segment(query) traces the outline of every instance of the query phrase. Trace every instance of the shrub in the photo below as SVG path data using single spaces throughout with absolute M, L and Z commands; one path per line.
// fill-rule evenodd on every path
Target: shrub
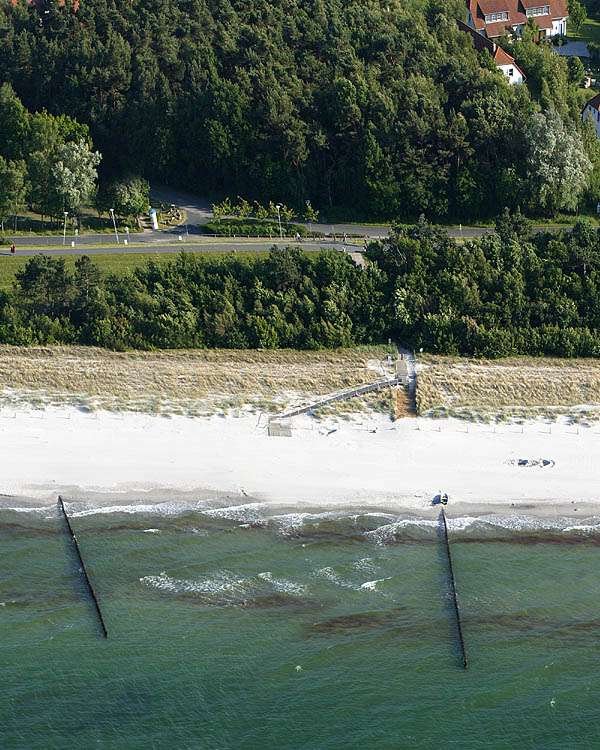
M 249 236 L 253 237 L 266 236 L 276 237 L 279 236 L 279 225 L 277 221 L 257 220 L 249 218 L 241 219 L 222 219 L 218 222 L 211 221 L 203 226 L 203 231 L 208 234 L 212 234 L 220 236 Z M 305 226 L 294 224 L 288 224 L 282 221 L 281 226 L 282 234 L 287 237 L 295 237 L 297 233 L 303 237 L 307 235 L 307 230 Z

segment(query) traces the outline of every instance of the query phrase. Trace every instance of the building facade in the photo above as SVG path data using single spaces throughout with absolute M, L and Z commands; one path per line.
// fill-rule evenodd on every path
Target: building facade
M 584 122 L 589 119 L 593 121 L 598 138 L 600 138 L 600 93 L 594 96 L 585 106 L 582 114 L 582 118 Z
M 456 21 L 460 30 L 470 35 L 473 41 L 473 45 L 478 53 L 488 50 L 493 60 L 496 64 L 499 70 L 503 72 L 511 84 L 521 83 L 525 80 L 525 76 L 512 57 L 494 42 L 471 27 L 460 21 Z
M 538 0 L 466 0 L 467 8 L 467 22 L 473 29 L 490 38 L 498 37 L 504 34 L 520 36 L 529 19 L 533 19 L 539 28 L 541 37 L 566 36 L 568 15 L 566 0 L 547 0 L 547 4 L 540 4 Z

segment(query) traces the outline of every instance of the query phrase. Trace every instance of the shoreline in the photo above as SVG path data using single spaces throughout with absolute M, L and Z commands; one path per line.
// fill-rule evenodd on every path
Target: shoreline
M 205 510 L 211 515 L 239 510 L 242 516 L 245 510 L 255 509 L 265 511 L 264 520 L 287 515 L 321 515 L 335 513 L 341 515 L 389 515 L 417 521 L 438 519 L 442 507 L 439 503 L 417 509 L 398 500 L 383 504 L 381 498 L 371 504 L 357 503 L 279 505 L 275 502 L 266 502 L 255 498 L 224 495 L 220 497 L 216 492 L 196 491 L 181 492 L 164 488 L 157 493 L 151 490 L 150 497 L 142 497 L 140 492 L 121 492 L 110 495 L 68 488 L 66 493 L 59 491 L 49 500 L 13 495 L 0 495 L 0 510 L 31 511 L 48 510 L 57 505 L 59 493 L 67 506 L 75 509 L 75 516 L 106 512 L 151 513 L 153 508 L 165 510 L 165 505 L 170 507 L 164 515 L 173 515 L 194 510 L 201 512 Z M 527 518 L 551 521 L 561 519 L 582 520 L 600 516 L 599 504 L 540 500 L 527 503 L 493 503 L 481 504 L 458 502 L 443 506 L 448 519 L 464 518 L 477 519 L 501 516 Z M 223 502 L 215 505 L 214 501 Z
M 598 428 L 581 428 L 576 432 L 567 425 L 554 425 L 551 435 L 544 423 L 532 422 L 517 426 L 468 425 L 452 419 L 405 418 L 394 423 L 385 415 L 363 414 L 352 422 L 327 418 L 318 422 L 304 415 L 293 419 L 293 438 L 268 437 L 253 413 L 238 417 L 188 418 L 100 412 L 93 416 L 73 410 L 49 408 L 43 411 L 16 411 L 13 418 L 0 419 L 0 439 L 5 446 L 0 486 L 0 507 L 52 506 L 60 493 L 66 502 L 93 503 L 104 506 L 215 501 L 233 506 L 256 503 L 308 512 L 313 508 L 407 514 L 426 518 L 438 515 L 440 507 L 431 503 L 440 490 L 449 494 L 448 516 L 515 515 L 582 518 L 600 511 L 595 489 L 600 485 L 600 463 L 596 458 Z M 527 459 L 525 467 L 517 462 Z

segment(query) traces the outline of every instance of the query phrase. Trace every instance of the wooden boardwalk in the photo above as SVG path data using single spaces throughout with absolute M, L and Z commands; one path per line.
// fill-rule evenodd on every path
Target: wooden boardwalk
M 335 401 L 351 398 L 360 395 L 373 391 L 402 384 L 402 378 L 393 378 L 388 380 L 357 386 L 320 399 L 307 405 L 282 413 L 269 417 L 269 422 L 286 419 L 305 413 L 310 412 Z

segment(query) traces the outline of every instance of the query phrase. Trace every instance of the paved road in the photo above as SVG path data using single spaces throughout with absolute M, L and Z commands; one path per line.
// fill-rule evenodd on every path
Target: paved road
M 134 243 L 161 246 L 168 243 L 195 242 L 202 238 L 211 239 L 201 233 L 200 225 L 183 224 L 163 231 L 148 231 L 141 233 L 133 233 L 128 237 L 120 232 L 118 245 L 114 234 L 82 234 L 77 238 L 68 234 L 63 245 L 63 235 L 25 236 L 7 237 L 6 243 L 46 246 L 54 245 L 69 249 L 74 241 L 78 245 L 116 246 L 126 252 L 125 248 Z M 332 226 L 314 224 L 312 229 L 330 235 L 324 239 L 328 242 L 333 234 L 341 240 L 344 232 L 349 235 L 353 234 L 373 239 L 386 237 L 390 227 L 360 227 L 349 225 Z M 287 243 L 294 243 L 293 238 L 288 238 Z M 128 246 L 124 244 L 124 239 L 128 239 Z M 215 242 L 221 242 L 219 237 Z M 223 238 L 224 242 L 229 239 Z
M 187 215 L 187 228 L 190 234 L 196 234 L 201 233 L 201 225 L 207 223 L 213 219 L 211 203 L 198 198 L 188 193 L 163 186 L 152 187 L 151 195 L 154 200 L 163 202 L 167 204 L 174 204 L 184 209 Z M 386 237 L 391 227 L 384 225 L 367 225 L 319 223 L 310 223 L 294 219 L 294 223 L 304 225 L 311 231 L 322 232 L 328 234 L 352 234 L 370 237 Z
M 202 248 L 206 250 L 226 249 L 232 245 L 239 246 L 243 243 L 270 247 L 277 240 L 259 239 L 254 240 L 248 239 L 212 238 L 192 232 L 186 233 L 185 225 L 162 232 L 148 232 L 130 235 L 128 245 L 123 244 L 124 237 L 119 235 L 120 244 L 116 243 L 114 234 L 98 234 L 79 235 L 75 249 L 70 244 L 76 240 L 73 236 L 67 236 L 64 246 L 62 236 L 17 236 L 7 238 L 6 244 L 16 244 L 18 251 L 23 247 L 56 248 L 56 252 L 71 252 L 76 251 L 89 253 L 127 252 L 166 252 L 178 250 L 183 246 L 202 244 Z M 329 226 L 328 235 L 319 241 L 304 241 L 303 245 L 332 246 L 342 247 L 342 235 L 345 230 L 348 235 L 355 234 L 372 239 L 387 237 L 388 227 L 358 227 L 351 225 L 335 225 L 336 243 L 332 239 L 332 228 Z M 494 229 L 477 227 L 463 227 L 462 230 L 455 228 L 446 228 L 448 234 L 457 239 L 469 239 L 480 236 Z M 570 225 L 542 226 L 533 227 L 534 233 L 559 229 L 571 230 Z M 362 247 L 362 241 L 349 238 L 345 244 L 349 246 Z M 288 238 L 283 244 L 296 244 L 292 238 Z
M 576 56 L 589 58 L 590 54 L 588 48 L 587 43 L 578 41 L 576 42 L 571 41 L 566 45 L 559 46 L 557 45 L 553 47 L 555 53 L 561 56 Z
M 114 234 L 82 234 L 77 238 L 68 234 L 65 240 L 62 235 L 31 237 L 16 236 L 7 238 L 7 243 L 26 246 L 60 246 L 61 251 L 69 252 L 73 251 L 72 244 L 89 246 L 98 244 L 98 248 L 86 247 L 85 252 L 89 254 L 101 252 L 144 252 L 152 251 L 169 252 L 173 243 L 179 249 L 184 244 L 197 242 L 202 234 L 202 226 L 213 218 L 210 203 L 183 191 L 173 189 L 163 186 L 152 187 L 151 194 L 153 199 L 169 205 L 173 203 L 186 211 L 186 220 L 183 224 L 163 231 L 148 231 L 132 234 L 128 237 L 120 232 L 118 244 Z M 390 230 L 390 225 L 362 225 L 296 222 L 304 225 L 309 229 L 329 235 L 320 242 L 330 243 L 333 236 L 341 240 L 343 235 L 356 235 L 366 238 L 385 238 Z M 461 228 L 447 228 L 448 234 L 453 237 L 467 239 L 480 236 L 493 229 L 466 226 Z M 229 239 L 220 238 L 211 241 L 215 244 L 211 249 L 222 249 L 223 245 L 228 246 Z M 129 243 L 152 245 L 142 250 L 135 250 Z M 261 250 L 265 245 L 272 246 L 272 241 L 258 241 Z M 535 232 L 547 230 L 552 227 L 534 227 Z M 124 239 L 128 239 L 128 246 L 124 244 Z

